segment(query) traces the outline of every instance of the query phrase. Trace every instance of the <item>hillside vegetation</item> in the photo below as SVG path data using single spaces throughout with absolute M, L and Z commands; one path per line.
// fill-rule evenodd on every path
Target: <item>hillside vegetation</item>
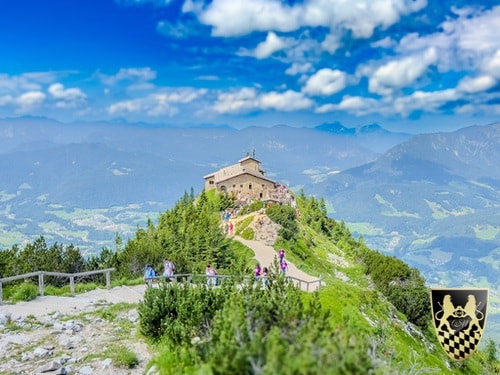
M 146 262 L 160 269 L 163 258 L 168 257 L 176 264 L 176 273 L 202 273 L 207 263 L 216 266 L 221 274 L 235 275 L 218 288 L 211 288 L 202 283 L 195 289 L 184 283 L 175 283 L 149 289 L 139 307 L 140 329 L 145 338 L 155 346 L 158 354 L 151 363 L 159 374 L 299 374 L 348 374 L 363 373 L 386 374 L 444 374 L 448 373 L 493 374 L 500 370 L 494 341 L 489 341 L 485 349 L 463 362 L 451 362 L 439 347 L 430 324 L 429 294 L 420 273 L 396 258 L 385 256 L 366 247 L 362 239 L 354 240 L 345 224 L 327 217 L 324 201 L 302 195 L 297 197 L 298 211 L 287 206 L 272 206 L 266 209 L 267 216 L 281 226 L 275 248 L 285 247 L 288 259 L 305 272 L 322 277 L 326 284 L 319 292 L 309 294 L 300 291 L 278 274 L 276 267 L 271 270 L 268 287 L 242 280 L 241 274 L 251 274 L 254 263 L 251 251 L 238 242 L 225 237 L 221 223 L 221 212 L 232 207 L 233 203 L 229 197 L 203 192 L 198 196 L 185 194 L 172 209 L 162 214 L 157 225 L 150 221 L 146 229 L 138 229 L 136 235 L 125 244 L 117 237 L 115 250 L 104 249 L 99 256 L 83 260 L 83 267 L 115 267 L 117 279 L 128 280 L 141 276 Z M 42 257 L 32 245 L 23 250 L 16 248 L 3 252 L 0 261 L 3 270 L 13 270 L 12 263 L 27 258 L 26 250 L 42 262 L 22 268 L 26 272 L 49 267 L 49 257 Z M 62 253 L 61 263 L 66 259 L 66 247 L 56 246 Z M 256 204 L 243 211 L 264 209 Z

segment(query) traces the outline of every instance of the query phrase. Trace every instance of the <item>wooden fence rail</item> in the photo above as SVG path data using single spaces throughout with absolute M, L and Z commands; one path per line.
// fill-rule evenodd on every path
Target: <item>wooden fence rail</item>
M 209 283 L 212 281 L 214 285 L 222 283 L 226 279 L 235 276 L 225 275 L 217 275 L 195 274 L 176 274 L 172 276 L 165 276 L 161 275 L 148 278 L 148 280 L 153 281 L 159 281 L 169 279 L 177 281 L 184 279 L 189 283 L 193 283 L 193 279 L 198 280 Z M 315 280 L 309 281 L 294 277 L 290 276 L 286 276 L 286 279 L 291 280 L 300 289 L 302 289 L 302 285 L 305 284 L 306 291 L 309 292 L 310 290 L 310 286 L 317 284 L 316 289 L 320 289 L 322 285 L 322 278 Z M 255 278 L 255 276 L 246 275 L 241 277 L 246 280 Z M 262 281 L 265 278 L 261 276 L 259 277 Z
M 92 275 L 104 273 L 106 278 L 106 288 L 109 289 L 111 288 L 111 272 L 115 270 L 113 267 L 108 269 L 98 270 L 76 273 L 68 273 L 54 272 L 40 271 L 23 274 L 4 278 L 0 278 L 0 302 L 4 301 L 3 300 L 3 283 L 13 281 L 24 279 L 28 279 L 32 277 L 38 277 L 38 281 L 40 297 L 44 295 L 44 275 L 50 276 L 61 277 L 65 277 L 69 278 L 71 295 L 74 296 L 75 294 L 75 277 L 84 277 Z
M 111 289 L 111 272 L 115 270 L 114 268 L 109 268 L 110 269 L 97 270 L 78 273 L 68 273 L 56 272 L 38 271 L 4 278 L 0 278 L 0 304 L 3 300 L 3 283 L 19 280 L 26 279 L 33 277 L 38 277 L 39 292 L 40 296 L 44 296 L 44 286 L 45 288 L 44 276 L 66 277 L 69 278 L 71 295 L 75 296 L 75 277 L 84 277 L 92 275 L 104 273 L 106 278 L 106 288 Z M 216 275 L 194 274 L 176 274 L 171 277 L 157 276 L 150 278 L 151 281 L 165 280 L 169 278 L 178 281 L 183 278 L 189 283 L 193 283 L 193 278 L 199 280 L 213 281 L 213 285 L 219 284 L 228 278 L 233 277 L 228 275 Z M 302 280 L 302 279 L 290 276 L 286 276 L 286 278 L 293 281 L 302 290 L 302 284 L 306 284 L 306 291 L 308 291 L 309 293 L 310 285 L 318 284 L 317 289 L 321 289 L 322 281 L 321 276 L 319 279 L 311 281 Z M 254 276 L 245 275 L 244 279 L 254 278 Z

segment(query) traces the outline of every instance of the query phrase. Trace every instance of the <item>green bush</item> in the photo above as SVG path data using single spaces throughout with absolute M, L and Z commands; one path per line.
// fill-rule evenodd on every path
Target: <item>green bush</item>
M 296 239 L 299 232 L 299 228 L 295 218 L 297 218 L 295 209 L 289 206 L 283 205 L 272 205 L 271 207 L 267 208 L 266 213 L 270 219 L 276 223 L 281 225 L 282 228 L 280 229 L 279 234 L 284 240 L 288 241 L 292 241 Z
M 157 341 L 162 336 L 174 345 L 190 341 L 194 336 L 201 337 L 206 336 L 207 324 L 213 317 L 217 308 L 221 306 L 225 297 L 226 289 L 231 284 L 228 279 L 222 288 L 211 288 L 204 284 L 195 287 L 182 283 L 166 284 L 160 288 L 148 288 L 144 296 L 144 300 L 139 305 L 138 310 L 140 318 L 140 330 L 143 335 Z
M 12 300 L 17 302 L 18 301 L 30 301 L 36 299 L 39 293 L 39 291 L 38 286 L 36 286 L 30 282 L 25 282 L 20 285 L 13 294 L 12 296 Z

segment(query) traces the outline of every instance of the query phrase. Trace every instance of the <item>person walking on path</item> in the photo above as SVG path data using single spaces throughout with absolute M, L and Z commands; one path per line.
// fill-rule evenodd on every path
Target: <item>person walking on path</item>
M 259 263 L 257 263 L 254 270 L 255 280 L 258 281 L 259 281 L 259 280 L 261 276 L 261 267 Z
M 281 274 L 284 275 L 286 274 L 286 271 L 288 266 L 287 262 L 283 259 L 280 263 L 280 266 Z
M 282 247 L 279 251 L 279 263 L 281 264 L 284 260 L 285 255 L 285 251 Z

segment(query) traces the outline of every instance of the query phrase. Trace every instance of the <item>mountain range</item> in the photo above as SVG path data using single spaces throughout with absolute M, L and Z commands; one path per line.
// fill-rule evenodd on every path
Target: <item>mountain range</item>
M 116 234 L 125 240 L 150 219 L 155 221 L 161 212 L 170 207 L 187 191 L 200 192 L 204 187 L 203 176 L 225 166 L 235 163 L 248 153 L 255 153 L 268 177 L 289 186 L 292 190 L 325 199 L 330 216 L 346 222 L 355 235 L 362 236 L 370 247 L 401 258 L 421 270 L 430 283 L 446 286 L 474 285 L 499 289 L 500 241 L 499 193 L 500 181 L 499 152 L 500 124 L 467 127 L 454 132 L 415 135 L 391 132 L 375 124 L 350 129 L 337 122 L 322 124 L 314 128 L 299 128 L 280 125 L 268 128 L 255 126 L 239 130 L 228 127 L 205 127 L 191 128 L 153 127 L 142 124 L 80 123 L 65 124 L 44 118 L 26 117 L 0 120 L 0 248 L 21 245 L 42 235 L 50 242 L 74 243 L 86 254 L 96 253 L 103 247 L 113 248 Z

